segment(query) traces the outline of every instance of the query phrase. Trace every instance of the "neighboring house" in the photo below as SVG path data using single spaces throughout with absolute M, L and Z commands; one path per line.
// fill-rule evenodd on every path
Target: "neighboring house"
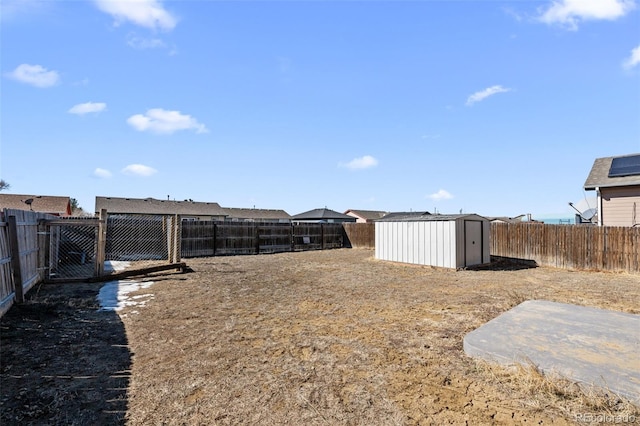
M 72 216 L 72 211 L 70 197 L 58 196 L 24 195 L 25 194 L 0 194 L 0 210 L 7 209 L 29 210 L 63 217 Z
M 211 202 L 195 202 L 191 200 L 180 201 L 170 200 L 160 200 L 152 198 L 139 199 L 135 198 L 130 198 L 108 197 L 96 196 L 95 209 L 97 215 L 102 209 L 106 209 L 108 214 L 125 214 L 129 215 L 133 214 L 146 215 L 180 215 L 183 220 L 225 220 L 228 212 L 217 203 Z
M 639 226 L 640 222 L 640 153 L 631 155 L 599 158 L 595 160 L 584 186 L 584 190 L 595 190 L 597 197 L 597 207 L 598 225 L 605 226 Z
M 418 211 L 416 212 L 395 212 L 387 213 L 384 217 L 384 219 L 392 219 L 396 218 L 398 219 L 402 218 L 415 217 L 419 217 L 424 216 L 431 215 L 431 213 L 427 211 L 421 212 L 423 211 Z
M 291 221 L 295 222 L 330 223 L 356 222 L 356 218 L 325 208 L 315 209 L 292 216 Z
M 522 223 L 524 220 L 524 216 L 526 215 L 519 215 L 515 217 L 499 216 L 501 217 L 487 217 L 491 223 Z M 533 220 L 529 215 L 527 222 L 533 222 Z
M 351 209 L 344 212 L 345 215 L 351 216 L 355 218 L 357 223 L 363 223 L 372 222 L 385 216 L 388 212 L 381 211 L 359 210 Z
M 286 223 L 291 223 L 291 216 L 283 210 L 260 209 L 234 208 L 225 208 L 227 215 L 226 220 L 237 221 L 273 222 Z

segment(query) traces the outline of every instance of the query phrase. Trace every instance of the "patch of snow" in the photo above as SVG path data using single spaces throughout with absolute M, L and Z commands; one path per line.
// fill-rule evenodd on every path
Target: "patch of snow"
M 99 291 L 98 298 L 102 310 L 118 311 L 127 306 L 144 306 L 147 300 L 153 298 L 153 294 L 145 294 L 133 296 L 129 296 L 129 293 L 149 288 L 154 282 L 140 282 L 129 280 L 122 280 L 120 281 L 111 281 L 106 283 Z
M 126 261 L 110 260 L 109 261 L 105 261 L 104 268 L 105 272 L 107 272 L 122 271 L 126 269 L 130 266 L 130 262 Z

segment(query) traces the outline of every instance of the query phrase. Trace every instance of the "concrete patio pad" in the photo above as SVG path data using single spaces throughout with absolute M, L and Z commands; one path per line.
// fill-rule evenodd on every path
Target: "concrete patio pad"
M 636 403 L 640 403 L 640 315 L 619 312 L 547 301 L 526 301 L 466 335 L 463 344 L 465 352 L 470 356 L 505 365 L 522 364 L 532 364 L 545 373 L 557 374 L 585 385 L 607 389 Z

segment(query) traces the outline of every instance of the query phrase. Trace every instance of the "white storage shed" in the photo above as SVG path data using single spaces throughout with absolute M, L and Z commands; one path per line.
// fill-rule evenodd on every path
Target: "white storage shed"
M 487 218 L 474 214 L 466 214 L 452 215 L 437 214 L 429 215 L 382 219 L 375 221 L 375 259 L 458 269 L 475 265 L 490 263 L 490 222 Z

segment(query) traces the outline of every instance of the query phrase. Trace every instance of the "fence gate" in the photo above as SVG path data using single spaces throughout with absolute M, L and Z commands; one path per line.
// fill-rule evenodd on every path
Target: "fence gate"
M 106 240 L 104 272 L 108 274 L 125 270 L 140 269 L 176 263 L 180 261 L 180 236 L 179 217 L 175 215 L 133 215 L 109 214 L 106 223 Z
M 100 229 L 100 220 L 96 218 L 62 218 L 45 220 L 46 230 L 45 234 L 48 240 L 48 249 L 45 261 L 47 271 L 46 280 L 51 281 L 64 281 L 88 279 L 99 274 L 101 270 L 98 253 L 98 240 Z

